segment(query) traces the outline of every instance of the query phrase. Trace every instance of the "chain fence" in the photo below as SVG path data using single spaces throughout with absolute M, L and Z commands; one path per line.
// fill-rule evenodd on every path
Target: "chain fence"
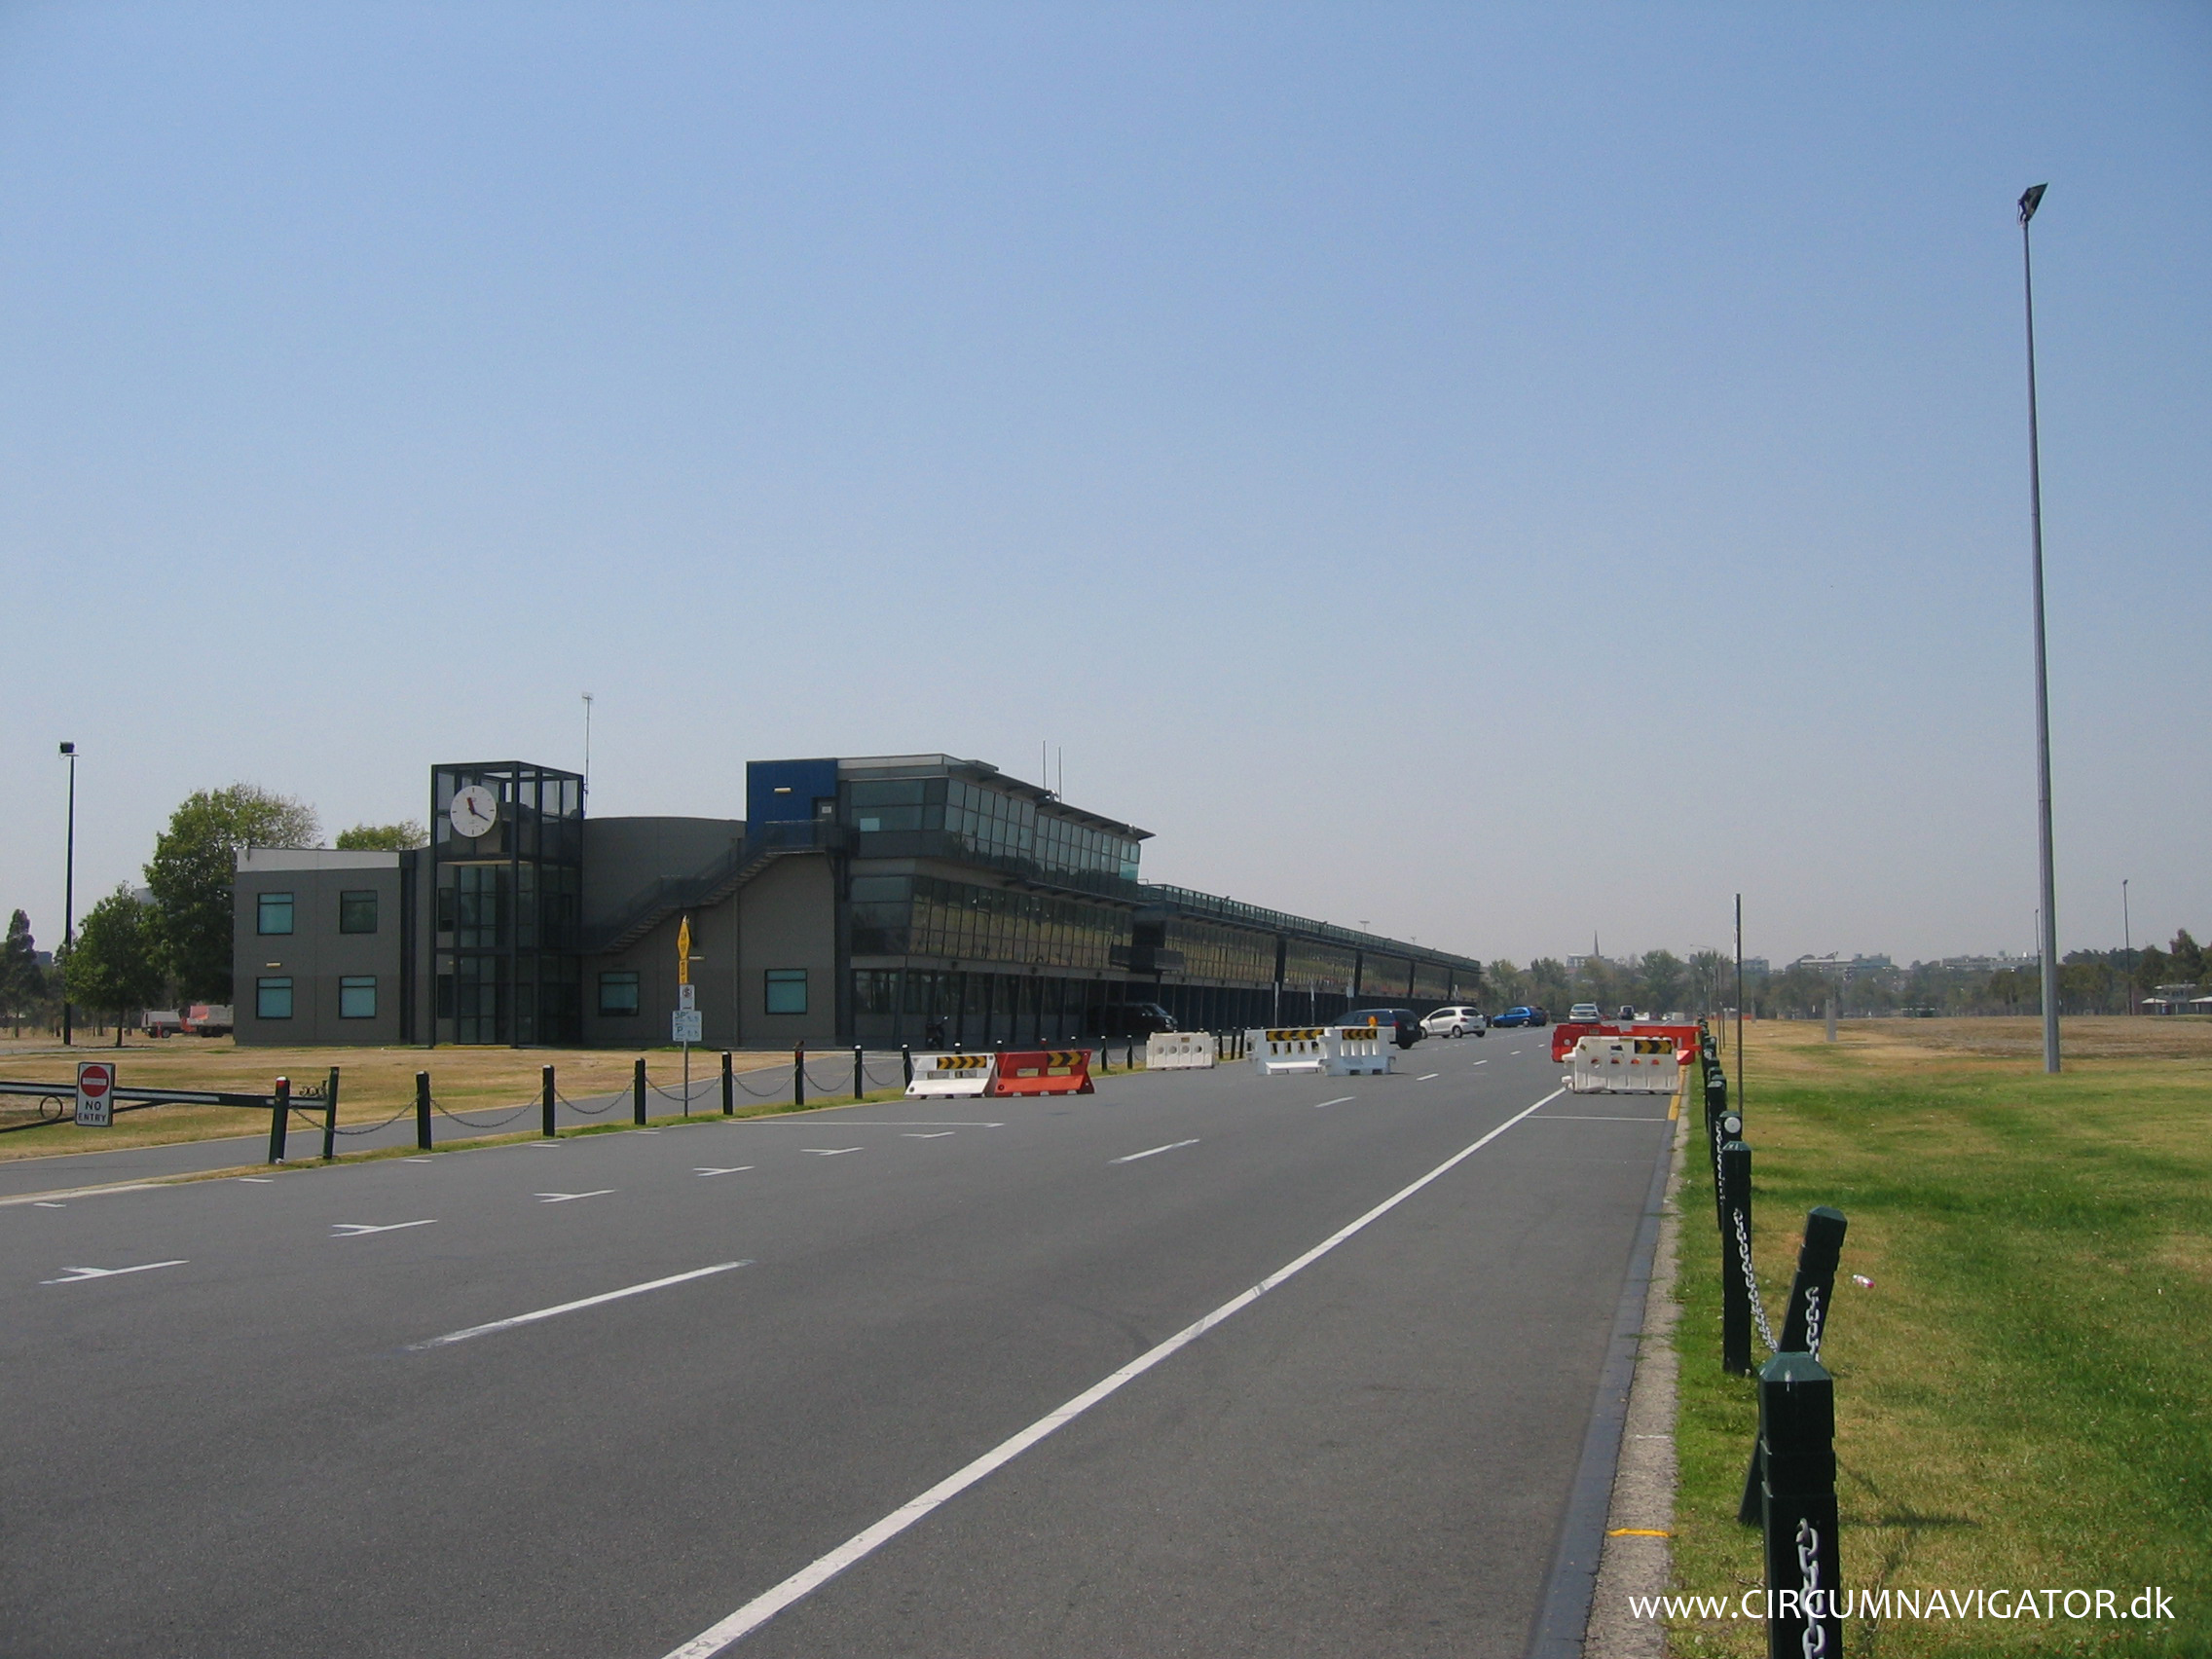
M 453 1122 L 467 1127 L 482 1130 L 495 1129 L 540 1109 L 540 1102 L 533 1100 L 487 1124 L 469 1119 L 448 1109 L 433 1096 L 431 1102 L 433 1110 Z
M 415 1105 L 411 1100 L 390 1117 L 376 1124 L 350 1126 L 343 1124 L 337 1125 L 334 1131 L 339 1136 L 354 1136 L 372 1133 L 387 1128 L 415 1113 Z

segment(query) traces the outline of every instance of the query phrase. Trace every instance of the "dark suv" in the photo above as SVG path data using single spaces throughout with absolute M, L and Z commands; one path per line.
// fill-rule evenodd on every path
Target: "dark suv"
M 1147 1038 L 1151 1035 L 1177 1031 L 1178 1026 L 1173 1016 L 1158 1004 L 1144 1003 L 1111 1008 L 1108 1012 L 1109 1035 L 1115 1038 Z
M 1414 1011 L 1402 1008 L 1377 1008 L 1354 1011 L 1336 1022 L 1342 1026 L 1353 1026 L 1373 1023 L 1382 1028 L 1393 1031 L 1395 1043 L 1402 1049 L 1409 1049 L 1425 1035 Z

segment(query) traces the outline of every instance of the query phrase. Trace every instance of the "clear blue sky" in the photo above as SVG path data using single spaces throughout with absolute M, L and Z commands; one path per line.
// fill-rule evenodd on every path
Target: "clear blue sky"
M 594 811 L 738 815 L 747 757 L 945 749 L 1034 775 L 1040 740 L 1064 748 L 1069 797 L 1156 830 L 1147 874 L 1494 957 L 1719 943 L 1741 888 L 1753 953 L 2029 949 L 2036 898 L 2024 381 L 2015 197 L 2050 181 L 2036 226 L 2062 947 L 2120 943 L 2120 881 L 2132 877 L 2136 941 L 2212 926 L 2212 11 L 2195 5 L 1758 7 L 12 6 L 0 11 L 0 583 L 10 652 L 0 742 L 0 901 L 58 939 L 64 737 L 81 744 L 79 905 L 138 871 L 167 812 L 189 790 L 244 779 L 310 799 L 329 826 L 421 815 L 433 760 L 581 757 L 579 692 L 595 692 Z

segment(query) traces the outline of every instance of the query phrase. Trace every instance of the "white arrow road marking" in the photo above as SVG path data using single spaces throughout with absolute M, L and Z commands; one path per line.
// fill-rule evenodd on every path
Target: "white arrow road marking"
M 750 1170 L 756 1166 L 736 1166 L 727 1168 L 714 1167 L 695 1167 L 694 1174 L 701 1177 L 714 1176 Z
M 860 1146 L 834 1149 L 802 1148 L 801 1151 L 820 1156 L 836 1156 L 863 1150 Z
M 176 1259 L 115 1269 L 74 1267 L 64 1268 L 65 1277 L 39 1281 L 43 1284 L 56 1284 L 80 1282 L 91 1279 L 137 1272 L 187 1264 L 187 1259 Z
M 1339 1104 L 1349 1103 L 1357 1097 L 1346 1096 L 1315 1104 L 1314 1109 L 1322 1109 Z
M 1199 1143 L 1199 1138 L 1193 1138 L 1161 1146 L 1112 1160 L 1110 1163 L 1124 1163 Z
M 616 1191 L 612 1188 L 581 1193 L 542 1193 L 535 1195 L 540 1201 L 549 1202 L 570 1201 L 599 1196 L 607 1196 Z
M 909 1131 L 903 1134 L 903 1138 L 943 1138 L 953 1135 L 956 1131 L 947 1129 L 922 1132 Z
M 1012 1436 L 665 1655 L 663 1659 L 712 1659 L 744 1637 L 1029 1449 L 1240 1311 L 1435 1182 L 1563 1091 L 1555 1091 L 1500 1124 L 1291 1262 Z
M 751 1265 L 751 1259 L 719 1264 L 679 1273 L 496 1321 L 462 1329 L 409 1346 L 410 1351 L 422 1351 L 546 1319 L 595 1306 Z
M 435 1217 L 404 1223 L 377 1225 L 363 1224 L 333 1223 L 333 1237 L 349 1237 L 435 1224 Z

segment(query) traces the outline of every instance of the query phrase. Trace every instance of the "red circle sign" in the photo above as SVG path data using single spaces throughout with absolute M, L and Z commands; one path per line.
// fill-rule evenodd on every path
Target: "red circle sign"
M 110 1066 L 100 1063 L 89 1063 L 80 1068 L 79 1088 L 87 1097 L 97 1100 L 108 1092 L 113 1083 L 113 1071 Z

